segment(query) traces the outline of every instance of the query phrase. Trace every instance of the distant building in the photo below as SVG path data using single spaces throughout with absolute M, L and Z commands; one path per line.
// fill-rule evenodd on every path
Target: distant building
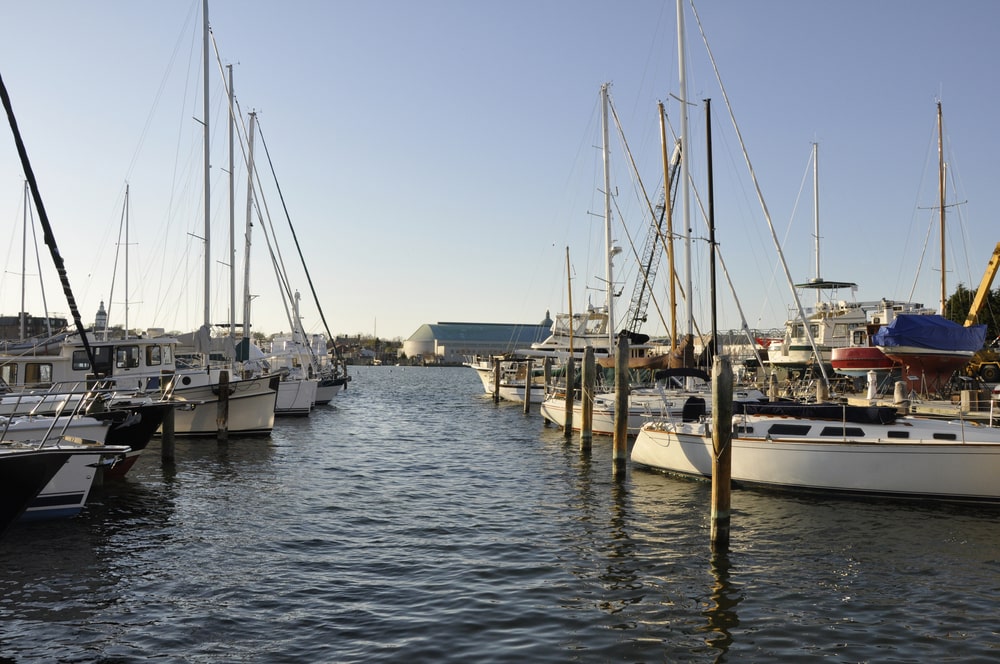
M 546 338 L 551 332 L 552 322 L 547 311 L 546 318 L 539 324 L 510 324 L 455 322 L 442 322 L 422 325 L 416 332 L 403 342 L 402 351 L 411 361 L 419 359 L 426 364 L 460 364 L 478 355 L 500 354 L 527 347 Z
M 68 322 L 66 318 L 48 317 L 35 317 L 26 313 L 24 339 L 44 337 L 63 331 L 67 328 Z M 21 339 L 21 322 L 20 315 L 13 316 L 0 316 L 0 339 L 11 341 Z

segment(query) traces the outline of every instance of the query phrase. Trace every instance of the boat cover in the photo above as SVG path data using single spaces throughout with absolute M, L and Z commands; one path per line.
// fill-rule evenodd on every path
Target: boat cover
M 986 325 L 963 326 L 939 315 L 900 314 L 887 326 L 883 326 L 873 337 L 874 345 L 886 348 L 902 346 L 912 346 L 934 350 L 959 351 L 975 352 L 983 348 L 986 334 Z
M 737 402 L 733 404 L 734 414 L 783 416 L 805 419 L 817 419 L 839 421 L 860 424 L 890 424 L 895 421 L 897 414 L 896 408 L 887 406 L 858 406 L 835 403 L 806 403 L 779 401 L 777 402 Z

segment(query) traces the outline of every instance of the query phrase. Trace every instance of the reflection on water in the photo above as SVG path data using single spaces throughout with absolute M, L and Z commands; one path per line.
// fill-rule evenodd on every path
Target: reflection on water
M 706 635 L 706 644 L 719 651 L 716 661 L 724 661 L 724 657 L 733 641 L 732 631 L 740 625 L 736 609 L 741 600 L 739 592 L 731 582 L 731 564 L 728 552 L 714 552 L 710 559 L 710 570 L 713 581 L 709 598 L 709 605 L 702 613 L 707 618 Z

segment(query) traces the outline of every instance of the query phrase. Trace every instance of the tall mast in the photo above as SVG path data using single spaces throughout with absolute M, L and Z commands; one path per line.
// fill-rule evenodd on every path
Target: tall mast
M 203 321 L 207 330 L 211 326 L 210 296 L 211 249 L 210 226 L 210 142 L 209 119 L 210 112 L 209 93 L 209 37 L 208 0 L 203 0 L 203 126 L 204 148 L 204 309 Z
M 254 154 L 256 112 L 251 112 L 249 123 L 248 152 L 247 162 L 248 176 L 245 236 L 243 316 L 243 330 L 244 338 L 250 339 L 250 306 L 251 302 L 250 287 L 250 257 L 253 197 Z
M 229 148 L 229 194 L 230 222 L 229 226 L 230 242 L 229 260 L 230 270 L 230 338 L 235 338 L 236 320 L 235 308 L 236 304 L 236 278 L 235 271 L 236 267 L 235 260 L 236 253 L 235 236 L 235 184 L 234 161 L 234 137 L 235 127 L 233 73 L 233 65 L 227 65 L 229 94 L 229 124 L 228 128 Z
M 813 159 L 814 199 L 814 234 L 816 271 L 815 275 L 817 283 L 821 280 L 820 251 L 819 209 L 819 190 L 818 167 L 818 143 L 813 142 Z M 821 301 L 821 289 L 816 288 L 816 299 L 818 305 Z
M 943 153 L 943 129 L 942 106 L 940 100 L 937 104 L 939 166 L 939 198 L 940 220 L 941 281 L 940 286 L 940 315 L 947 316 L 946 271 L 945 223 L 946 214 L 945 207 L 945 167 Z
M 690 199 L 689 184 L 689 158 L 690 152 L 687 148 L 688 132 L 688 119 L 686 77 L 686 67 L 684 33 L 684 21 L 683 0 L 677 0 L 678 59 L 681 119 L 681 134 L 682 156 L 681 162 L 682 210 L 684 226 L 685 250 L 685 272 L 687 335 L 693 336 L 693 312 L 691 250 Z
M 26 337 L 26 316 L 25 307 L 26 273 L 26 237 L 28 226 L 29 186 L 26 179 L 24 186 L 24 211 L 22 235 L 22 257 L 21 290 L 21 304 L 19 318 L 19 341 L 24 341 Z
M 664 203 L 666 214 L 666 236 L 667 244 L 666 249 L 667 253 L 669 270 L 668 280 L 669 284 L 670 322 L 671 326 L 670 333 L 671 350 L 676 350 L 677 346 L 676 305 L 676 282 L 673 237 L 673 207 L 670 195 L 670 171 L 667 147 L 667 138 L 664 106 L 662 102 L 658 103 L 661 139 L 661 143 L 664 178 Z M 681 158 L 685 159 L 682 153 Z
M 605 203 L 605 217 L 606 291 L 606 304 L 608 320 L 609 348 L 614 347 L 615 339 L 615 322 L 613 306 L 614 290 L 613 285 L 612 262 L 613 254 L 611 232 L 611 209 L 609 147 L 608 89 L 608 84 L 604 83 L 601 88 L 602 110 L 602 129 Z
M 710 279 L 712 352 L 713 356 L 719 356 L 717 325 L 716 290 L 716 256 L 717 250 L 715 238 L 714 181 L 712 152 L 711 109 L 711 100 L 705 98 L 706 128 L 707 180 L 708 214 L 710 254 Z
M 124 208 L 125 242 L 125 259 L 124 263 L 125 271 L 125 297 L 124 308 L 125 312 L 124 319 L 124 338 L 129 339 L 129 237 L 129 184 L 126 185 Z M 106 322 L 104 333 L 107 340 L 107 324 Z

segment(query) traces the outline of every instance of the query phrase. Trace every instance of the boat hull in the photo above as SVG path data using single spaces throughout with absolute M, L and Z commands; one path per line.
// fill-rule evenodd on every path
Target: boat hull
M 53 478 L 60 469 L 72 455 L 72 451 L 54 448 L 40 449 L 9 449 L 0 450 L 0 510 L 0 537 L 15 522 L 20 518 L 27 507 Z
M 971 359 L 973 353 L 964 351 L 937 351 L 924 348 L 900 346 L 882 348 L 885 355 L 902 367 L 902 380 L 907 383 L 908 390 L 919 393 L 930 393 L 937 392 L 948 383 L 954 373 L 966 365 Z
M 308 416 L 316 400 L 318 381 L 314 379 L 290 379 L 279 382 L 274 409 L 275 416 Z
M 879 348 L 870 346 L 856 346 L 832 349 L 831 362 L 833 370 L 837 373 L 857 377 L 866 377 L 869 371 L 874 371 L 881 376 L 888 375 L 896 365 L 894 361 L 885 355 Z
M 935 422 L 937 435 L 956 436 L 954 440 L 935 439 L 933 431 L 924 439 L 896 440 L 886 437 L 878 439 L 798 439 L 736 435 L 732 439 L 731 480 L 740 483 L 777 489 L 830 492 L 956 501 L 1000 502 L 1000 430 L 953 423 Z M 713 445 L 707 422 L 692 424 L 649 425 L 640 432 L 630 454 L 634 464 L 666 472 L 709 478 L 712 474 Z M 913 430 L 911 422 L 898 426 L 899 431 Z M 748 425 L 755 429 L 760 425 L 754 422 Z M 737 418 L 733 423 L 743 426 Z
M 268 378 L 237 380 L 229 384 L 228 419 L 226 429 L 230 435 L 269 435 L 273 429 L 277 379 L 273 390 Z M 218 418 L 219 414 L 218 385 L 206 384 L 173 390 L 172 396 L 179 406 L 175 412 L 175 435 L 182 437 L 216 437 L 220 429 Z
M 86 445 L 63 446 L 59 449 L 71 448 L 74 452 L 27 507 L 21 517 L 21 521 L 29 521 L 72 517 L 77 515 L 83 508 L 90 493 L 94 479 L 99 469 L 111 466 L 126 454 L 129 448 L 124 446 Z

